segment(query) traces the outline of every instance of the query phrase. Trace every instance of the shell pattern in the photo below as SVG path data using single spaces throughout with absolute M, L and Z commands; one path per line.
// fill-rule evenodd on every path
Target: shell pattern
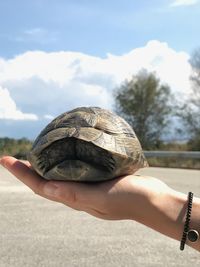
M 109 180 L 119 176 L 131 174 L 139 169 L 148 165 L 144 155 L 139 141 L 130 125 L 123 119 L 110 111 L 97 107 L 80 107 L 67 112 L 63 113 L 46 126 L 36 139 L 28 156 L 28 159 L 36 172 L 46 179 L 51 180 L 60 180 L 83 181 L 91 182 Z

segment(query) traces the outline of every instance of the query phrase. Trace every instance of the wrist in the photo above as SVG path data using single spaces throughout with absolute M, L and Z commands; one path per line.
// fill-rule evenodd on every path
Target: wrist
M 154 190 L 148 195 L 145 210 L 142 211 L 140 215 L 136 220 L 141 223 L 155 230 L 180 242 L 183 234 L 184 226 L 186 217 L 187 209 L 187 195 L 176 191 L 166 186 L 163 190 Z M 194 197 L 190 223 L 189 225 L 189 229 L 193 229 L 198 231 L 200 234 L 200 220 L 199 216 L 200 204 L 200 199 Z M 188 240 L 187 239 L 186 244 L 190 246 L 199 251 L 200 251 L 200 239 L 194 243 L 193 243 Z
M 162 182 L 158 180 L 152 181 L 151 179 L 151 188 L 148 184 L 147 189 L 149 190 L 143 190 L 143 196 L 141 197 L 142 201 L 138 204 L 136 208 L 138 212 L 135 213 L 133 219 L 161 233 L 175 239 L 180 240 L 182 233 L 182 229 L 184 224 L 186 205 L 187 207 L 187 195 L 178 192 L 172 189 Z
M 132 201 L 135 205 L 132 206 L 131 215 L 131 219 L 135 220 L 150 227 L 154 228 L 155 221 L 158 215 L 158 220 L 161 220 L 167 211 L 168 209 L 167 203 L 172 202 L 174 195 L 172 192 L 173 190 L 170 188 L 162 181 L 152 177 L 139 177 L 132 180 L 132 186 L 134 189 L 132 193 Z M 159 216 L 162 215 L 162 217 Z

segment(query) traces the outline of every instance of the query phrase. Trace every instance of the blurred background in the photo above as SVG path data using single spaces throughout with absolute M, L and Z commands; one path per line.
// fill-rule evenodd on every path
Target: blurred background
M 22 0 L 16 1 L 0 1 L 1 17 L 0 22 L 0 155 L 13 155 L 19 158 L 26 158 L 26 153 L 30 149 L 32 142 L 43 128 L 54 118 L 59 114 L 79 106 L 97 106 L 110 109 L 126 119 L 132 126 L 139 138 L 144 150 L 153 151 L 200 151 L 200 40 L 198 36 L 200 19 L 200 4 L 198 0 L 128 1 L 82 1 L 62 0 L 54 1 L 42 0 L 28 1 Z M 164 166 L 194 168 L 200 168 L 200 156 L 197 152 L 192 154 L 164 154 L 161 159 L 161 154 L 147 154 L 151 166 Z

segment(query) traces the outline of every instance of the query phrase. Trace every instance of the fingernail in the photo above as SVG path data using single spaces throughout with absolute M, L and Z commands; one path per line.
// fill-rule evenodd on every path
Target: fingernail
M 45 184 L 44 188 L 43 191 L 44 189 L 44 194 L 48 196 L 55 196 L 56 194 L 56 193 L 58 186 L 54 184 L 51 183 L 51 182 L 47 182 L 49 183 Z

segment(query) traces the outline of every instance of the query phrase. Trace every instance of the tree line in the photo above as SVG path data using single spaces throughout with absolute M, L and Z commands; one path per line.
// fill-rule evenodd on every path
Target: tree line
M 0 138 L 0 156 L 5 155 L 11 155 L 16 157 L 20 159 L 26 159 L 26 155 L 31 148 L 32 144 L 32 142 L 26 138 L 17 139 L 5 137 L 4 138 Z

